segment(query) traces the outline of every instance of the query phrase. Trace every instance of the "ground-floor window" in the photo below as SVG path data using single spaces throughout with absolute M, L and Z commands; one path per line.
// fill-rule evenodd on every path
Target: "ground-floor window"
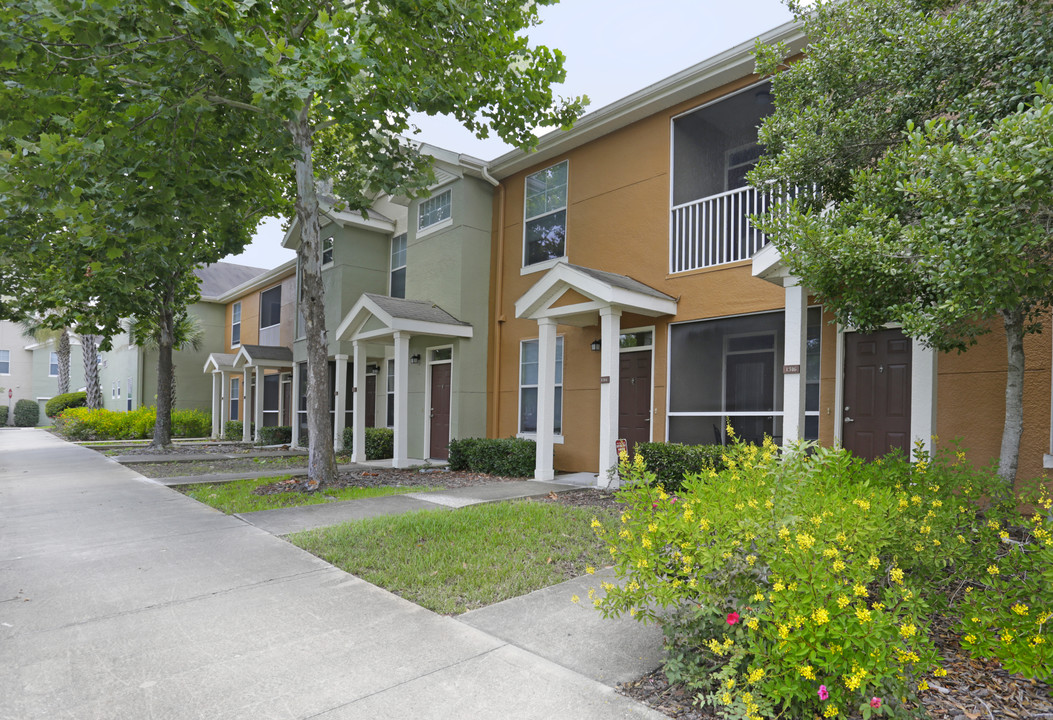
M 240 378 L 236 377 L 230 378 L 229 413 L 229 420 L 237 420 L 239 416 L 240 392 Z
M 535 339 L 522 341 L 521 346 L 519 432 L 524 433 L 537 433 L 538 372 L 539 358 L 539 341 Z M 562 337 L 556 338 L 555 394 L 553 428 L 556 435 L 562 434 L 562 395 L 564 346 Z
M 306 438 L 307 424 L 307 371 L 306 362 L 300 362 L 299 367 L 299 386 L 297 390 L 297 419 L 300 429 L 300 438 Z M 331 422 L 335 414 L 336 404 L 335 390 L 336 366 L 335 361 L 328 361 L 327 378 L 328 408 Z M 352 386 L 353 376 L 353 366 L 348 362 L 347 369 L 346 387 L 349 393 Z M 348 428 L 352 425 L 353 411 L 349 406 L 345 415 L 345 424 Z
M 729 424 L 737 436 L 748 442 L 760 443 L 766 435 L 781 443 L 783 431 L 783 363 L 785 338 L 783 311 L 719 319 L 675 324 L 670 327 L 669 441 L 690 444 L 725 444 L 728 438 L 726 429 Z M 821 313 L 819 307 L 808 311 L 808 340 L 805 366 L 806 398 L 805 437 L 814 440 L 818 435 L 819 391 L 819 344 Z
M 280 389 L 280 374 L 274 373 L 263 376 L 263 426 L 267 427 L 280 425 L 279 401 Z
M 394 427 L 395 391 L 395 359 L 388 359 L 386 365 L 387 369 L 386 376 L 386 426 L 390 428 Z

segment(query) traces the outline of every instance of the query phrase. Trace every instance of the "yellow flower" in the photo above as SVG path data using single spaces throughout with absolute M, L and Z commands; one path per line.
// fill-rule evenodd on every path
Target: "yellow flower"
M 925 680 L 921 680 L 918 684 L 918 691 L 923 692 L 929 689 L 929 685 Z
M 845 563 L 839 559 L 834 562 L 832 567 L 835 572 L 839 572 L 843 571 L 846 567 Z
M 936 667 L 932 674 L 936 677 L 943 677 L 947 675 L 948 671 L 941 667 Z
M 1012 611 L 1019 615 L 1023 616 L 1028 614 L 1029 610 L 1028 606 L 1024 604 L 1020 603 L 1015 603 L 1011 608 Z
M 815 623 L 820 626 L 824 624 L 829 621 L 829 615 L 828 611 L 824 608 L 819 608 L 812 613 L 812 618 Z
M 580 598 L 577 594 L 571 596 L 571 602 L 576 604 L 580 602 Z
M 853 588 L 854 593 L 856 596 L 863 597 L 867 595 L 867 590 L 865 586 L 861 584 L 856 584 Z
M 868 565 L 872 568 L 877 568 L 880 564 L 879 558 L 875 555 L 871 555 L 868 560 Z
M 988 566 L 987 571 L 991 576 L 999 575 L 999 569 L 996 565 L 992 565 Z
M 780 592 L 784 590 L 785 588 L 784 584 L 780 581 L 776 581 L 773 586 L 773 591 Z
M 815 680 L 816 678 L 813 667 L 809 665 L 807 666 L 800 666 L 799 671 L 800 675 L 805 678 L 811 680 Z
M 908 639 L 915 636 L 917 628 L 913 623 L 908 623 L 900 626 L 899 631 L 900 635 L 905 639 Z
M 734 677 L 730 677 L 725 680 L 725 685 L 729 690 L 734 688 L 736 683 L 736 679 Z
M 871 613 L 869 609 L 865 608 L 858 608 L 855 610 L 855 614 L 860 623 L 865 623 L 871 621 Z
M 593 518 L 591 522 L 591 527 L 594 528 L 598 528 L 602 527 L 602 524 L 595 518 Z
M 890 578 L 893 582 L 898 584 L 902 584 L 904 575 L 903 570 L 899 568 L 893 568 L 890 572 Z
M 837 602 L 838 607 L 842 609 L 849 605 L 851 601 L 848 597 L 842 594 L 838 597 Z
M 757 682 L 763 678 L 765 674 L 765 668 L 756 668 L 750 672 L 747 678 L 748 682 L 752 684 Z
M 758 592 L 753 595 L 751 599 L 756 602 L 760 602 L 764 601 L 765 597 L 764 592 Z
M 831 718 L 836 716 L 840 713 L 836 706 L 830 705 L 824 711 L 823 716 L 826 718 Z
M 745 558 L 747 562 L 750 567 L 753 567 L 757 559 L 758 558 L 754 555 L 749 555 Z
M 749 619 L 745 623 L 749 629 L 756 631 L 759 627 L 759 623 L 758 619 L 754 617 Z
M 587 566 L 585 570 L 586 574 L 587 574 L 591 575 L 596 573 L 595 568 L 591 566 Z
M 647 537 L 642 537 L 640 543 L 643 548 L 650 548 L 652 545 L 652 541 Z

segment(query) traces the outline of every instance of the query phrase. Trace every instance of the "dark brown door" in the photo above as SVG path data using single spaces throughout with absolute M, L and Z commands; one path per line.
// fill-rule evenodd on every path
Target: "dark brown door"
M 450 436 L 451 369 L 452 365 L 448 363 L 431 365 L 430 416 L 430 440 L 429 457 L 436 459 L 447 459 Z
M 365 427 L 375 427 L 376 382 L 376 375 L 366 375 L 365 425 Z
M 619 428 L 618 437 L 626 440 L 630 452 L 638 442 L 650 442 L 651 435 L 651 350 L 621 353 L 619 364 Z
M 855 455 L 868 459 L 875 459 L 897 448 L 909 455 L 910 446 L 911 346 L 911 342 L 899 329 L 888 329 L 871 334 L 849 333 L 845 334 L 845 380 L 843 430 L 843 445 Z

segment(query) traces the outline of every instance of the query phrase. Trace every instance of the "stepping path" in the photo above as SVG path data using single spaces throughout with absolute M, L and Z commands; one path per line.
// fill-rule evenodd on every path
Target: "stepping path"
M 572 629 L 583 612 L 555 589 L 532 610 L 509 604 L 505 632 L 494 617 L 453 618 L 437 615 L 348 574 L 237 517 L 224 515 L 87 449 L 65 443 L 43 430 L 0 428 L 0 646 L 0 718 L 26 720 L 61 718 L 275 719 L 310 718 L 315 720 L 492 718 L 528 720 L 551 718 L 661 720 L 665 717 L 613 691 L 606 671 L 574 667 L 576 656 L 561 649 L 583 639 L 546 631 L 532 652 L 513 625 L 526 612 L 538 622 Z M 584 655 L 615 658 L 626 645 L 622 624 L 601 625 Z

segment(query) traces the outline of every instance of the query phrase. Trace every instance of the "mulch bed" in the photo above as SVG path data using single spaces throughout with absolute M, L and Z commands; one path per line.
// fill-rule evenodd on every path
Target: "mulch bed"
M 239 443 L 203 443 L 179 444 L 173 444 L 163 450 L 152 448 L 149 444 L 123 445 L 87 446 L 91 449 L 104 453 L 112 453 L 120 455 L 186 455 L 209 454 L 243 454 L 264 449 L 251 444 Z
M 336 480 L 327 486 L 334 489 L 350 487 L 400 487 L 441 486 L 451 489 L 503 482 L 519 481 L 523 479 L 493 476 L 485 474 L 462 471 L 450 471 L 436 468 L 419 470 L 383 468 L 339 472 Z M 297 491 L 299 483 L 304 479 L 300 476 L 261 486 L 253 490 L 254 494 L 261 495 Z

